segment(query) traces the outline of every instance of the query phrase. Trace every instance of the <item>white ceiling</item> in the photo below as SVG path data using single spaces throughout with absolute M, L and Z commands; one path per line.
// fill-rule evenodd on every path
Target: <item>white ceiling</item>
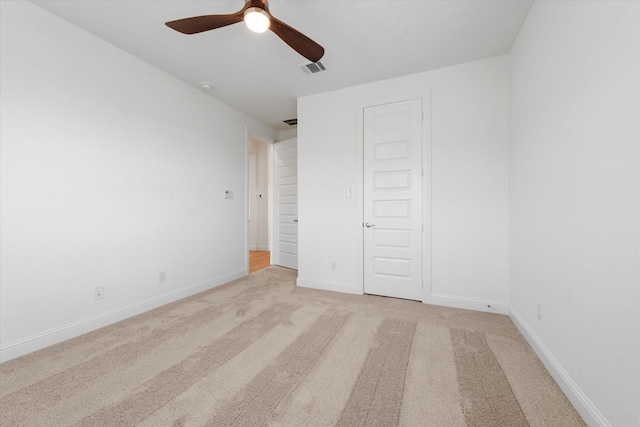
M 260 34 L 253 33 L 242 23 L 195 35 L 183 35 L 165 26 L 164 22 L 198 15 L 234 13 L 244 5 L 244 0 L 33 0 L 35 4 L 63 18 L 135 56 L 200 89 L 200 82 L 207 81 L 215 85 L 210 94 L 278 130 L 290 128 L 282 120 L 296 117 L 296 97 L 303 96 L 463 63 L 508 53 L 532 5 L 532 0 L 357 0 L 270 0 L 269 7 L 274 16 L 307 35 L 325 48 L 325 55 L 321 60 L 328 72 L 307 76 L 297 66 L 308 62 L 271 32 Z

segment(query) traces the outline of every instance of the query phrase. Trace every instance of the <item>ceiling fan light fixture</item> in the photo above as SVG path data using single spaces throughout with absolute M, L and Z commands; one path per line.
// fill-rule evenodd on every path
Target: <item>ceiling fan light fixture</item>
M 270 18 L 268 13 L 264 10 L 260 8 L 256 7 L 251 7 L 246 10 L 244 14 L 244 20 L 248 28 L 252 31 L 259 33 L 265 32 L 269 28 L 270 24 Z
M 195 34 L 224 27 L 244 21 L 252 31 L 263 32 L 269 29 L 284 42 L 308 60 L 317 63 L 323 56 L 325 52 L 323 47 L 302 33 L 277 19 L 270 14 L 268 6 L 268 0 L 245 0 L 243 7 L 235 13 L 229 14 L 207 15 L 198 16 L 171 21 L 164 23 L 169 27 L 184 34 Z

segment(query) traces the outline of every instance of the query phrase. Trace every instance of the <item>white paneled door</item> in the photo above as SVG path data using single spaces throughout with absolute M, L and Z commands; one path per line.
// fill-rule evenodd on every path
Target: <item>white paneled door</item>
M 364 163 L 363 167 L 364 229 L 364 293 L 422 301 L 422 203 L 421 199 L 422 171 L 422 99 L 415 99 L 364 108 Z
M 275 198 L 274 233 L 273 264 L 297 270 L 298 266 L 297 251 L 298 242 L 297 231 L 298 223 L 297 210 L 297 138 L 274 144 L 274 164 Z

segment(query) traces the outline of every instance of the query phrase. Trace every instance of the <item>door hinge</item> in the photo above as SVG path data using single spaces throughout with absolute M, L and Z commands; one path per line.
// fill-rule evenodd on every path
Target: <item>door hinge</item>
M 424 121 L 424 111 L 421 111 L 421 121 Z
M 422 168 L 421 171 L 421 175 L 423 178 L 424 174 L 424 168 Z

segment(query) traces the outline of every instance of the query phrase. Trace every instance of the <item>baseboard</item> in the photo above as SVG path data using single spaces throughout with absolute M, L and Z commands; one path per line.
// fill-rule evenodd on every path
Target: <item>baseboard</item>
M 269 246 L 250 246 L 249 249 L 251 251 L 268 251 L 270 250 Z
M 590 426 L 610 427 L 611 425 L 604 416 L 576 383 L 552 353 L 518 313 L 513 308 L 509 308 L 509 315 L 513 322 L 541 360 L 551 375 L 581 416 L 586 423 Z
M 312 280 L 297 278 L 296 284 L 300 287 L 322 290 L 338 292 L 353 294 L 363 294 L 357 290 L 355 284 L 351 284 L 336 282 L 332 282 L 320 280 Z
M 506 302 L 486 300 L 471 298 L 466 298 L 455 296 L 439 294 L 432 294 L 430 300 L 430 304 L 449 307 L 465 309 L 477 311 L 488 312 L 507 315 L 508 313 L 508 305 Z
M 0 347 L 0 363 L 70 339 L 128 318 L 162 306 L 178 300 L 216 287 L 247 275 L 247 270 L 241 270 L 218 278 L 186 287 L 119 308 L 85 319 L 75 322 L 5 344 Z

